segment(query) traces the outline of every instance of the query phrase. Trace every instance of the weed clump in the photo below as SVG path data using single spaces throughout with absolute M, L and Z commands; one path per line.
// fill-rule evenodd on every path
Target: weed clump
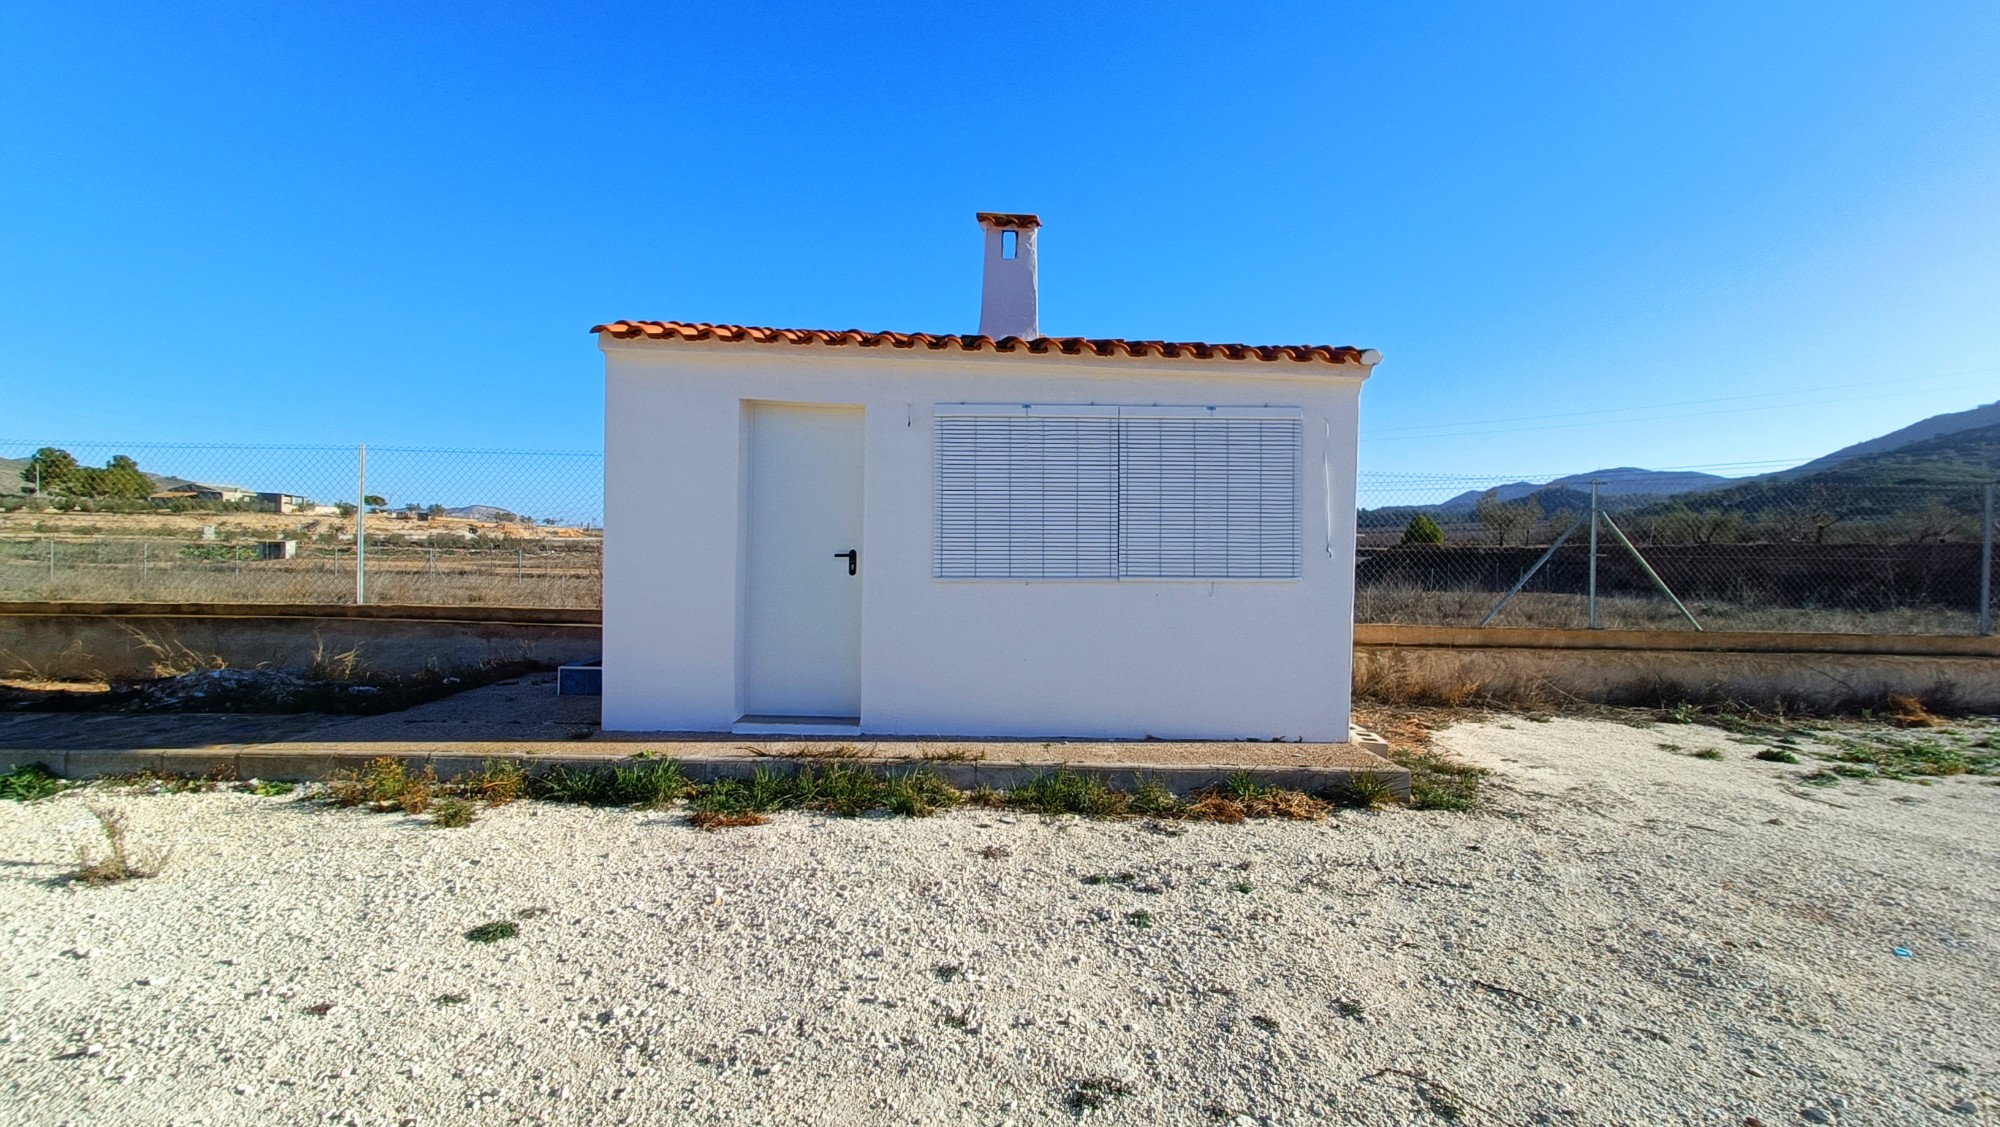
M 56 794 L 76 784 L 59 778 L 41 764 L 21 764 L 0 776 L 0 800 L 11 800 L 21 802 L 32 802 Z
M 1327 801 L 1298 791 L 1280 788 L 1259 782 L 1246 771 L 1239 771 L 1223 782 L 1197 791 L 1186 811 L 1190 817 L 1227 824 L 1239 823 L 1250 818 L 1278 818 L 1300 820 L 1313 820 L 1324 817 L 1331 806 Z
M 463 798 L 454 796 L 445 798 L 437 803 L 432 815 L 432 825 L 442 828 L 459 828 L 470 825 L 476 818 L 476 812 L 472 803 Z
M 488 944 L 517 937 L 519 933 L 518 925 L 511 921 L 495 921 L 476 926 L 463 934 L 466 939 L 475 943 Z
M 1105 1107 L 1111 1099 L 1126 1097 L 1133 1094 L 1132 1086 L 1121 1080 L 1108 1077 L 1092 1077 L 1078 1080 L 1071 1087 L 1064 1100 L 1065 1106 L 1079 1114 Z
M 1481 784 L 1489 773 L 1486 769 L 1472 766 L 1433 750 L 1407 751 L 1397 749 L 1389 753 L 1390 759 L 1410 771 L 1410 808 L 1417 810 L 1430 810 L 1466 813 L 1478 810 L 1482 806 Z
M 640 807 L 655 809 L 669 806 L 687 796 L 691 785 L 678 761 L 636 757 L 631 763 L 592 769 L 557 767 L 526 782 L 522 788 L 528 796 L 553 801 L 586 805 Z
M 1108 787 L 1100 779 L 1082 775 L 1065 767 L 1056 771 L 1038 775 L 1022 786 L 1006 793 L 1006 804 L 1011 807 L 1045 815 L 1072 814 L 1100 818 L 1120 817 L 1131 810 L 1131 796 Z
M 439 789 L 435 769 L 426 763 L 421 773 L 411 773 L 400 760 L 387 756 L 374 759 L 357 771 L 336 772 L 326 783 L 328 800 L 339 806 L 366 806 L 379 811 L 399 809 L 408 814 L 420 814 L 428 810 Z
M 91 803 L 87 808 L 97 822 L 105 841 L 105 849 L 101 853 L 87 843 L 79 843 L 76 849 L 78 866 L 69 875 L 69 880 L 98 885 L 156 876 L 165 865 L 166 855 L 151 850 L 142 857 L 136 854 L 129 841 L 129 828 L 123 812 Z
M 1791 751 L 1781 747 L 1767 747 L 1755 753 L 1753 757 L 1761 761 L 1791 764 L 1797 764 L 1799 760 L 1797 755 Z
M 489 759 L 483 762 L 480 772 L 463 781 L 468 795 L 492 806 L 506 805 L 523 797 L 527 790 L 527 776 L 521 764 L 514 760 Z

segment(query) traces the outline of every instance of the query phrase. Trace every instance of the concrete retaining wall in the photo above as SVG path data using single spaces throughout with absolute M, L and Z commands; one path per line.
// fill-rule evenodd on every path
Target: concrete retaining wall
M 1356 694 L 1381 700 L 1453 703 L 1483 698 L 1555 706 L 1567 701 L 1650 706 L 1729 701 L 1831 711 L 1876 706 L 1890 693 L 1912 696 L 1935 708 L 2000 713 L 2000 638 L 1761 633 L 1602 631 L 1364 626 L 1357 628 Z
M 1356 689 L 1364 696 L 1390 700 L 1461 701 L 1484 697 L 1554 705 L 1567 701 L 1648 705 L 1727 699 L 1825 709 L 1872 706 L 1890 692 L 1916 697 L 1935 707 L 2000 713 L 2000 637 L 1498 629 L 1363 625 L 1356 628 Z M 0 605 L 0 676 L 140 678 L 154 675 L 155 664 L 214 657 L 236 667 L 306 668 L 316 659 L 354 650 L 363 667 L 385 673 L 468 669 L 485 662 L 524 660 L 551 665 L 598 656 L 597 611 L 510 608 L 316 607 L 50 603 Z

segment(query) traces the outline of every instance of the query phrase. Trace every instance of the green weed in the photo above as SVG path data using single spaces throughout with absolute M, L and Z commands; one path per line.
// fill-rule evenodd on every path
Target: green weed
M 487 944 L 517 937 L 519 933 L 518 925 L 510 921 L 495 921 L 476 926 L 463 934 L 466 939 L 476 943 Z
M 22 802 L 30 802 L 51 796 L 71 787 L 76 784 L 57 777 L 42 764 L 21 764 L 0 776 L 0 799 Z
M 437 803 L 432 815 L 432 825 L 442 828 L 458 828 L 470 825 L 476 818 L 476 812 L 472 803 L 462 797 L 448 797 Z
M 1482 807 L 1482 782 L 1490 772 L 1485 769 L 1469 765 L 1434 750 L 1408 751 L 1397 749 L 1389 752 L 1389 759 L 1411 771 L 1411 809 L 1459 812 L 1474 812 Z
M 1118 817 L 1130 812 L 1131 796 L 1108 787 L 1098 778 L 1079 774 L 1067 768 L 1041 774 L 1007 793 L 1007 804 L 1011 807 L 1046 815 L 1070 814 L 1098 818 Z

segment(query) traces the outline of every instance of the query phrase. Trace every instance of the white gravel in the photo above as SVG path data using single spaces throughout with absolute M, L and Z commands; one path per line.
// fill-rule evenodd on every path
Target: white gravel
M 85 798 L 0 805 L 0 1120 L 12 1123 L 1072 1123 L 1078 1082 L 1109 1081 L 1094 1123 L 1434 1122 L 1447 1101 L 1470 1123 L 1971 1123 L 1992 1121 L 2000 1082 L 2000 868 L 1994 829 L 2000 790 L 1979 779 L 1798 788 L 1800 768 L 1757 762 L 1720 732 L 1677 726 L 1674 742 L 1725 751 L 1718 763 L 1660 750 L 1663 734 L 1604 722 L 1514 720 L 1454 727 L 1438 743 L 1500 770 L 1495 814 L 1345 813 L 1324 824 L 1191 825 L 1178 837 L 1143 825 L 961 812 L 921 821 L 780 816 L 769 826 L 703 835 L 674 815 L 522 804 L 490 812 L 468 829 L 242 794 L 115 796 L 139 842 L 173 849 L 162 876 L 99 889 L 59 884 Z M 520 937 L 482 947 L 462 937 L 473 925 L 512 917 Z

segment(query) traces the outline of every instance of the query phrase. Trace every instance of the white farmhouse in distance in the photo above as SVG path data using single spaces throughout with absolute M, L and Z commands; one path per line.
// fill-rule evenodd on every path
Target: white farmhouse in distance
M 986 247 L 979 335 L 781 329 L 627 320 L 594 327 L 607 367 L 602 727 L 622 731 L 1344 741 L 1349 738 L 1358 398 L 1381 354 L 1351 347 L 1238 345 L 1040 336 L 1037 314 L 1037 216 L 980 213 Z

